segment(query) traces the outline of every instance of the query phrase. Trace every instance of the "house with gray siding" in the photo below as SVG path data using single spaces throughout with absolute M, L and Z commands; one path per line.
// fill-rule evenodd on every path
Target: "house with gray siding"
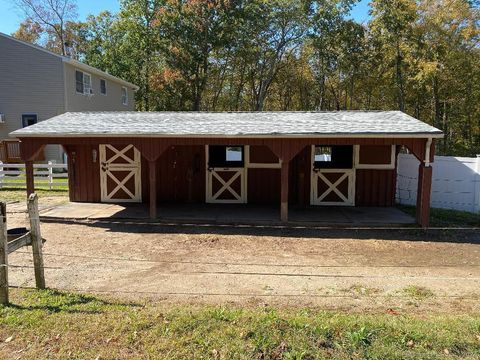
M 0 140 L 5 146 L 5 141 L 11 139 L 8 134 L 13 131 L 42 121 L 66 112 L 79 111 L 131 111 L 135 110 L 134 93 L 138 86 L 71 58 L 53 53 L 43 48 L 14 38 L 0 32 L 0 72 L 2 80 L 0 82 Z M 63 161 L 63 149 L 59 146 L 49 145 L 44 152 L 44 160 L 50 160 Z M 0 161 L 5 154 L 5 147 L 0 152 Z

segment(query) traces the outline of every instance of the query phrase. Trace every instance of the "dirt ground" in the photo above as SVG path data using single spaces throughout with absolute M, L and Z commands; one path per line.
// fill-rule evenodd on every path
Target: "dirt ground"
M 48 241 L 44 244 L 46 284 L 50 288 L 98 293 L 121 298 L 152 299 L 175 303 L 233 303 L 243 305 L 316 306 L 329 309 L 347 309 L 351 311 L 466 312 L 480 311 L 480 232 L 473 230 L 424 231 L 417 229 L 391 230 L 319 230 L 304 228 L 285 229 L 264 227 L 200 226 L 149 224 L 103 221 L 86 221 L 74 223 L 42 223 L 42 235 Z M 10 284 L 16 286 L 34 286 L 31 250 L 28 246 L 10 255 Z M 26 226 L 27 221 L 21 204 L 8 205 L 8 227 Z M 41 198 L 41 207 L 46 208 L 67 200 L 61 198 Z

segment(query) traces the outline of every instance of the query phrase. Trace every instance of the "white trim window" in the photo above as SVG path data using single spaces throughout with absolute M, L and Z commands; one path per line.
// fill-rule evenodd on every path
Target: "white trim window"
M 89 95 L 93 95 L 92 82 L 91 75 L 87 73 L 77 70 L 75 72 L 75 87 L 76 91 L 78 94 Z
M 128 92 L 127 88 L 122 86 L 122 91 L 121 89 L 122 97 L 122 104 L 124 105 L 128 105 Z
M 27 127 L 36 124 L 38 121 L 38 115 L 33 113 L 26 113 L 28 114 L 23 114 L 21 115 L 22 123 L 22 127 Z
M 361 145 L 354 145 L 355 155 L 355 169 L 385 169 L 383 170 L 391 169 L 395 169 L 396 163 L 396 145 L 391 145 L 390 150 L 390 155 L 389 153 L 390 161 L 387 163 L 361 163 L 360 160 Z
M 106 80 L 104 79 L 100 79 L 100 94 L 105 95 L 107 95 L 107 87 Z

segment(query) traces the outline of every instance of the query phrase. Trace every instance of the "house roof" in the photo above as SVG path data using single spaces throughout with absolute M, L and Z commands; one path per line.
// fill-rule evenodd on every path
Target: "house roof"
M 428 137 L 435 138 L 443 136 L 441 131 L 400 111 L 340 111 L 338 112 L 74 112 L 66 113 L 13 132 L 9 135 L 16 137 L 164 137 L 359 137 Z
M 112 75 L 105 72 L 96 68 L 83 63 L 77 60 L 75 60 L 67 56 L 60 55 L 46 49 L 40 46 L 21 40 L 0 32 L 0 36 L 24 45 L 46 53 L 52 56 L 58 57 L 64 62 L 72 65 L 85 71 L 92 73 L 109 80 L 119 83 L 124 86 L 131 88 L 136 91 L 140 88 L 134 84 Z

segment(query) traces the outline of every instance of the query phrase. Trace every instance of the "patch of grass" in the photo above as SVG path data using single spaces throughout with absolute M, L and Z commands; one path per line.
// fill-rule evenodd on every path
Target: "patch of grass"
M 353 348 L 353 349 L 369 347 L 372 343 L 374 339 L 374 334 L 380 330 L 376 329 L 369 329 L 365 326 L 363 326 L 356 330 L 351 330 L 347 331 L 346 336 L 349 343 Z
M 25 201 L 27 197 L 25 188 L 2 188 L 0 191 L 0 199 L 7 202 L 16 201 Z M 68 187 L 55 187 L 55 189 L 49 190 L 48 187 L 44 187 L 36 186 L 35 191 L 38 195 L 40 197 L 68 196 Z
M 415 285 L 412 285 L 405 287 L 402 291 L 404 294 L 417 300 L 422 300 L 433 297 L 436 295 L 430 289 L 423 287 Z
M 406 358 L 441 359 L 448 352 L 450 358 L 475 359 L 480 358 L 480 319 L 479 315 L 396 316 L 385 314 L 354 314 L 306 309 L 276 309 L 269 307 L 252 307 L 183 305 L 176 306 L 150 302 L 139 303 L 110 300 L 94 296 L 59 292 L 55 291 L 12 290 L 12 305 L 0 308 L 0 359 L 20 356 L 24 358 L 127 359 L 162 358 L 172 359 L 193 358 L 216 359 L 295 359 L 334 358 L 338 359 L 365 358 L 381 359 Z
M 434 208 L 430 208 L 430 226 L 443 227 L 464 227 L 462 226 L 471 227 L 480 227 L 480 215 L 468 212 L 456 210 Z M 403 205 L 397 205 L 398 208 L 412 216 L 415 216 L 416 208 L 415 206 Z
M 377 288 L 365 286 L 361 284 L 354 284 L 348 288 L 342 290 L 343 292 L 348 293 L 359 296 L 371 296 L 377 294 L 381 292 L 381 290 Z

